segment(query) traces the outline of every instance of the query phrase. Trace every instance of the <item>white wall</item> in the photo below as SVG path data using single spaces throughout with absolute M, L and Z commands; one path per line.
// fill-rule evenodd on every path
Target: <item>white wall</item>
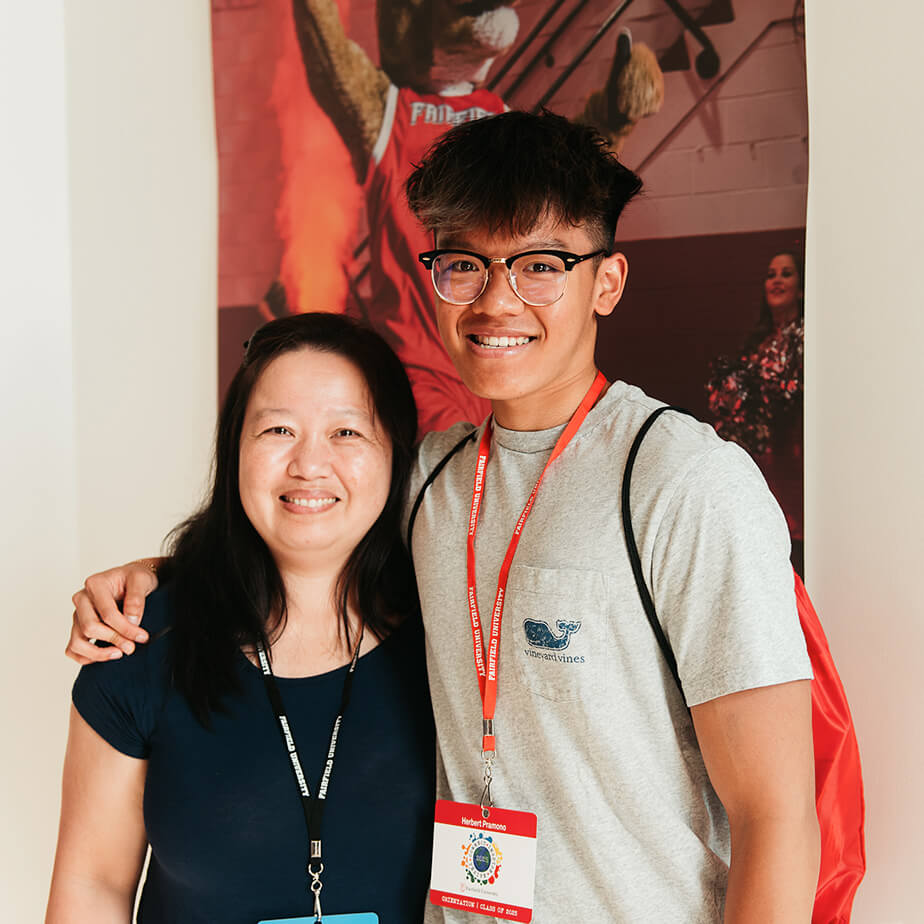
M 165 531 L 196 502 L 207 467 L 216 396 L 216 188 L 208 5 L 171 0 L 153 4 L 75 0 L 47 0 L 5 8 L 0 38 L 0 281 L 2 318 L 0 483 L 3 487 L 0 573 L 7 657 L 0 675 L 0 775 L 0 921 L 40 921 L 44 910 L 55 840 L 69 688 L 75 669 L 62 656 L 70 615 L 70 594 L 88 570 L 157 550 Z
M 924 724 L 921 717 L 924 628 L 921 576 L 924 559 L 924 423 L 921 350 L 924 345 L 924 300 L 920 278 L 924 252 L 924 174 L 921 165 L 924 132 L 920 121 L 924 8 L 914 0 L 898 0 L 874 5 L 858 0 L 812 0 L 806 3 L 810 144 L 809 224 L 806 305 L 806 520 L 808 583 L 823 620 L 852 705 L 863 759 L 867 799 L 868 875 L 857 896 L 854 919 L 857 924 L 913 924 L 924 919 L 921 878 L 924 844 Z
M 0 727 L 3 731 L 0 759 L 0 920 L 40 921 L 56 830 L 61 751 L 64 738 L 69 671 L 61 655 L 70 589 L 78 575 L 76 446 L 72 384 L 72 332 L 67 185 L 67 154 L 63 5 L 61 1 L 19 6 L 12 24 L 5 13 L 0 36 L 0 234 L 0 392 L 3 396 L 0 430 L 0 483 L 3 501 L 0 534 L 0 583 L 6 656 L 0 674 Z
M 65 0 L 67 47 L 75 378 L 81 571 L 87 573 L 121 560 L 155 554 L 166 531 L 189 513 L 206 475 L 208 450 L 213 431 L 217 373 L 216 327 L 217 187 L 208 4 L 172 0 L 151 4 L 126 3 L 122 0 Z

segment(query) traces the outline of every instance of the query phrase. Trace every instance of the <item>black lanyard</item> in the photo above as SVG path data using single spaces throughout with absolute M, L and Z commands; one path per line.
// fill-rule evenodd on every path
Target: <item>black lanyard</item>
M 309 841 L 309 857 L 306 869 L 311 880 L 310 889 L 314 895 L 314 913 L 317 921 L 321 921 L 320 893 L 322 886 L 320 877 L 323 871 L 321 831 L 325 804 L 341 726 L 350 698 L 353 678 L 363 637 L 361 630 L 344 682 L 339 711 L 333 723 L 327 755 L 316 796 L 312 796 L 304 774 L 292 731 L 265 649 L 258 643 L 256 648 L 267 694 L 276 716 L 281 735 L 288 754 L 300 794 Z

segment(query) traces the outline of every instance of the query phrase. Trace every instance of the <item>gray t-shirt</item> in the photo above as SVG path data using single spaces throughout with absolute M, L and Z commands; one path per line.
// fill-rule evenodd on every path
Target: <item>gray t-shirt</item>
M 539 821 L 534 923 L 555 924 L 564 919 L 616 922 L 713 922 L 721 920 L 730 854 L 728 819 L 707 777 L 690 718 L 641 607 L 625 547 L 620 515 L 621 480 L 629 447 L 641 424 L 658 404 L 635 388 L 616 381 L 593 409 L 576 436 L 546 475 L 510 571 L 500 644 L 494 800 L 501 807 L 535 812 Z M 711 428 L 679 414 L 666 414 L 646 437 L 632 478 L 632 515 L 645 576 L 677 661 L 689 707 L 740 690 L 809 678 L 811 670 L 796 611 L 785 521 L 755 465 L 740 448 L 719 439 Z M 426 629 L 428 670 L 438 735 L 438 798 L 477 803 L 482 792 L 481 711 L 466 598 L 466 541 L 478 439 L 459 452 L 429 489 L 416 520 L 413 549 Z M 512 530 L 562 428 L 535 433 L 495 428 L 476 543 L 479 612 L 489 619 L 500 567 Z M 472 427 L 460 425 L 424 439 L 412 481 L 411 498 L 444 454 Z M 475 921 L 471 914 L 429 906 L 426 922 Z

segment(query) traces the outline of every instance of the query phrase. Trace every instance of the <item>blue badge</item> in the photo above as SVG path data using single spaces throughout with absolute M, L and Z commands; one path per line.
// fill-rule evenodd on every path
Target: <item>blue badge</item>
M 322 918 L 322 924 L 378 924 L 379 920 L 377 913 L 366 912 L 368 913 L 338 914 L 330 915 L 325 913 Z M 283 919 L 262 920 L 257 924 L 316 924 L 316 919 L 314 915 Z

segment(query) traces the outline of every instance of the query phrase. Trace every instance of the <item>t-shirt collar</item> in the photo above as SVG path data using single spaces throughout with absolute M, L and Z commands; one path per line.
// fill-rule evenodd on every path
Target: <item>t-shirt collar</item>
M 535 453 L 552 450 L 567 423 L 549 429 L 534 431 L 521 431 L 504 428 L 494 421 L 494 442 L 504 449 L 521 453 Z M 615 381 L 592 409 L 575 437 L 579 439 L 611 414 L 617 402 L 623 397 L 626 387 L 624 383 Z

